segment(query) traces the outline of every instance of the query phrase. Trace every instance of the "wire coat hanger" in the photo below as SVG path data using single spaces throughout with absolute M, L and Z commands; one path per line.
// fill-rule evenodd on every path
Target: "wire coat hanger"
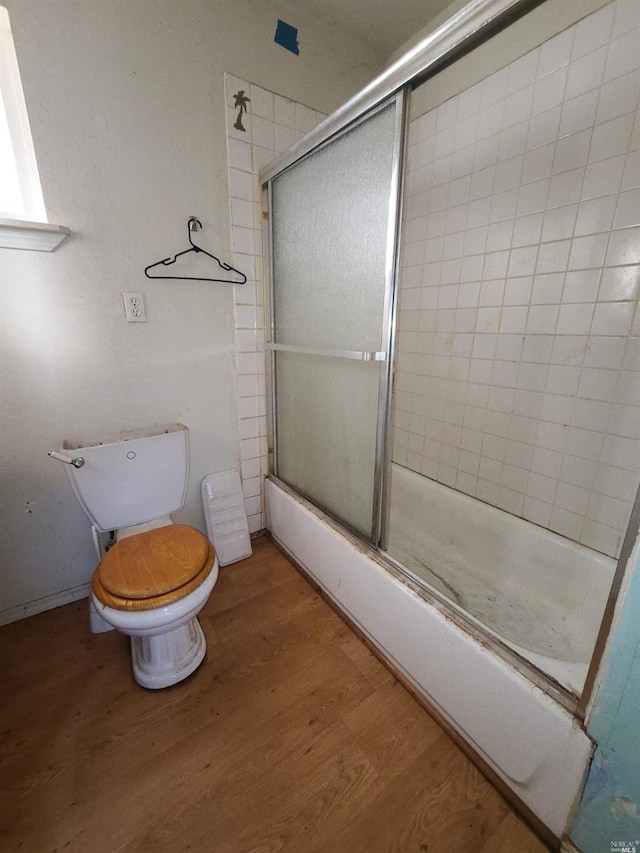
M 193 216 L 188 219 L 188 238 L 191 248 L 182 251 L 173 256 L 154 263 L 146 267 L 144 271 L 146 276 L 153 279 L 191 280 L 217 282 L 236 284 L 243 284 L 247 281 L 247 277 L 243 273 L 231 266 L 225 263 L 215 256 L 193 243 L 192 236 L 192 232 L 197 231 L 202 229 L 202 223 L 195 217 Z M 149 271 L 159 267 L 167 267 L 175 263 L 179 257 L 183 256 L 192 252 L 200 253 L 205 255 L 215 261 L 223 271 L 235 273 L 242 278 L 238 279 L 222 278 L 208 278 L 185 275 L 181 276 L 175 275 L 152 275 Z

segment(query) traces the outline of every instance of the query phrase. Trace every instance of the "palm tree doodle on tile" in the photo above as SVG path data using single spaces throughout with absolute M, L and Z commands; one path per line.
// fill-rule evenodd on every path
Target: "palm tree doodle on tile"
M 247 104 L 250 103 L 250 99 L 245 94 L 245 90 L 241 89 L 234 95 L 234 108 L 238 110 L 238 114 L 233 127 L 241 131 L 246 132 L 246 130 L 242 123 L 242 114 L 247 112 Z

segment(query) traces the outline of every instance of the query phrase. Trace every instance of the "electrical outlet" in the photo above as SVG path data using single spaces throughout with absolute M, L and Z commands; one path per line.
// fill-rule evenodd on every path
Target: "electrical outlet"
M 139 292 L 123 292 L 123 297 L 126 320 L 131 323 L 136 322 L 146 322 L 146 314 L 143 294 Z

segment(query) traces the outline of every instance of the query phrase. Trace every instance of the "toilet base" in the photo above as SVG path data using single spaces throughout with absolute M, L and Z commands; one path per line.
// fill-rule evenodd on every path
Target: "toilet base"
M 198 621 L 195 617 L 179 627 L 164 633 L 142 636 L 131 636 L 132 665 L 134 677 L 138 684 L 149 689 L 160 689 L 176 684 L 191 675 L 203 661 L 206 651 L 206 639 Z

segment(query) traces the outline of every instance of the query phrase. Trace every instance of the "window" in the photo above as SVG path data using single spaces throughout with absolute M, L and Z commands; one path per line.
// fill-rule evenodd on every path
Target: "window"
M 7 10 L 0 5 L 0 248 L 25 249 L 41 251 L 52 251 L 70 234 L 69 229 L 63 226 L 48 224 L 18 66 Z
M 43 222 L 47 221 L 24 98 L 7 10 L 0 6 L 0 217 L 33 220 Z

